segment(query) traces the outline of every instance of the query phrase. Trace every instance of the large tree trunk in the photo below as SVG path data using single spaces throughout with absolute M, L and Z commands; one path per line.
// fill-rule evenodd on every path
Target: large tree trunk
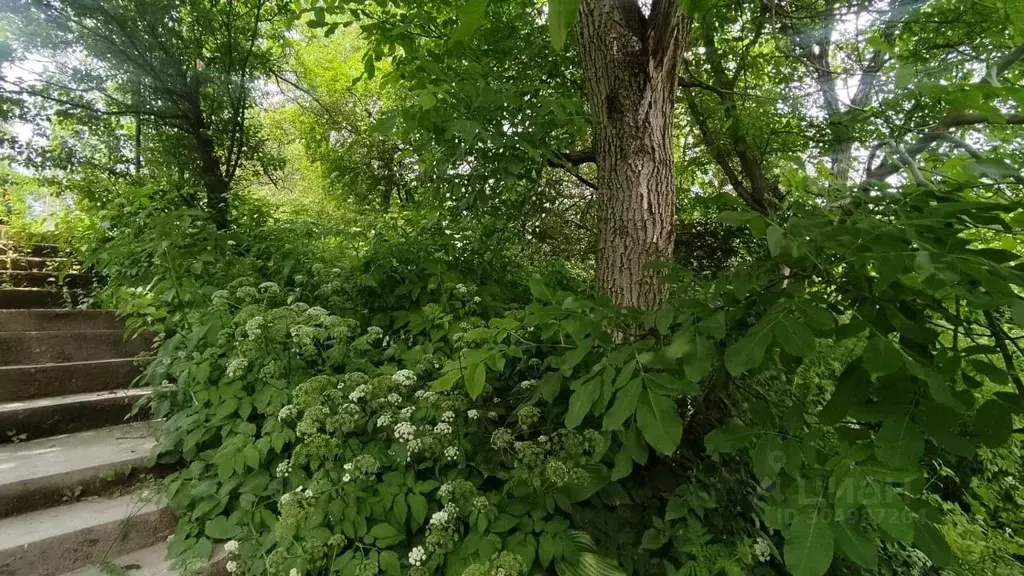
M 593 145 L 598 172 L 598 240 L 596 271 L 598 290 L 618 305 L 649 309 L 657 307 L 663 296 L 659 273 L 650 264 L 671 259 L 675 235 L 676 213 L 672 128 L 680 53 L 689 38 L 690 19 L 679 12 L 677 0 L 653 0 L 648 17 L 635 0 L 582 0 L 579 23 L 580 48 L 586 80 L 587 97 L 593 118 Z

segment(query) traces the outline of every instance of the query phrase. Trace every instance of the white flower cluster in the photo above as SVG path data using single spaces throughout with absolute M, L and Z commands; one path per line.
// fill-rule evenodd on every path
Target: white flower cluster
M 412 424 L 408 422 L 399 422 L 394 429 L 394 434 L 396 439 L 401 442 L 407 442 L 413 440 L 415 435 L 416 427 Z
M 275 295 L 280 292 L 280 288 L 277 283 L 271 282 L 265 282 L 260 284 L 258 288 L 260 292 L 267 294 Z
M 278 415 L 278 419 L 282 421 L 286 420 L 293 419 L 298 415 L 298 408 L 295 406 L 290 404 L 285 406 L 280 410 Z
M 255 316 L 246 323 L 245 328 L 249 340 L 254 340 L 263 334 L 263 327 L 265 324 L 265 318 L 261 316 Z
M 445 449 L 444 454 L 446 460 L 451 461 L 457 461 L 459 457 L 459 451 L 457 447 L 453 446 L 450 446 Z
M 408 558 L 410 564 L 414 566 L 421 566 L 425 562 L 427 558 L 427 554 L 425 550 L 422 546 L 417 546 L 412 549 L 409 553 Z
M 438 497 L 442 499 L 447 499 L 451 497 L 454 493 L 454 489 L 451 484 L 446 482 L 447 483 L 442 484 L 438 491 Z
M 329 312 L 323 308 L 318 306 L 314 306 L 306 310 L 305 315 L 312 318 L 316 320 L 322 320 L 328 316 L 329 316 Z
M 392 377 L 392 382 L 401 386 L 407 387 L 415 384 L 417 379 L 415 373 L 407 369 L 403 369 L 396 372 Z
M 477 497 L 473 500 L 473 507 L 477 510 L 481 512 L 485 511 L 490 507 L 490 503 L 486 497 L 481 495 Z
M 536 382 L 533 380 L 525 380 L 520 383 L 520 388 L 524 390 L 529 390 L 533 388 Z
M 237 553 L 239 548 L 239 544 L 237 540 L 230 540 L 224 544 L 224 548 L 227 553 L 233 555 Z
M 246 286 L 238 289 L 236 293 L 236 297 L 241 300 L 247 301 L 251 301 L 255 300 L 259 296 L 255 288 Z
M 371 389 L 368 384 L 361 384 L 351 393 L 349 394 L 349 398 L 352 402 L 356 402 L 365 397 Z
M 383 335 L 383 331 L 380 327 L 374 326 L 370 326 L 367 330 L 367 338 L 370 342 L 380 339 Z
M 377 420 L 377 427 L 386 427 L 392 425 L 392 415 L 385 413 L 380 416 Z
M 451 434 L 453 430 L 450 424 L 446 423 L 447 422 L 443 422 L 436 425 L 433 431 L 438 434 Z
M 400 404 L 402 401 L 402 397 L 396 393 L 390 393 L 387 397 L 388 402 L 394 405 Z
M 409 406 L 400 410 L 399 414 L 402 419 L 407 420 L 411 417 L 414 411 L 414 407 Z
M 475 420 L 479 418 L 479 414 L 478 410 L 474 409 L 471 409 L 467 411 L 467 417 L 471 420 Z
M 441 415 L 440 420 L 443 422 L 453 422 L 455 419 L 455 415 L 453 411 L 446 411 Z
M 276 467 L 275 473 L 279 477 L 284 477 L 290 474 L 292 469 L 292 464 L 291 460 L 285 460 Z
M 229 573 L 233 573 L 237 571 L 238 565 L 236 561 L 230 559 L 225 565 L 225 570 Z
M 292 568 L 289 572 L 288 576 L 301 576 L 297 568 Z
M 448 522 L 450 518 L 450 514 L 446 508 L 433 514 L 430 520 L 429 524 L 434 525 L 443 524 Z
M 771 558 L 771 546 L 767 541 L 759 537 L 753 544 L 752 549 L 753 555 L 762 563 L 769 561 Z
M 248 367 L 248 359 L 241 357 L 230 360 L 227 367 L 227 375 L 231 378 L 235 378 L 244 374 Z
M 229 304 L 230 294 L 227 290 L 217 290 L 212 294 L 211 299 L 214 306 L 219 307 L 225 307 Z

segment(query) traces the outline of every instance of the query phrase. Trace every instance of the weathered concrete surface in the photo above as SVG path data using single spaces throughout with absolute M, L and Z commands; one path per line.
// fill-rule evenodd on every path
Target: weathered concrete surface
M 166 554 L 166 545 L 158 544 L 114 559 L 111 563 L 121 567 L 129 567 L 131 576 L 181 576 L 184 572 L 171 569 L 171 562 L 165 558 Z M 195 574 L 202 576 L 227 576 L 226 564 L 228 557 L 221 544 L 214 548 L 213 556 L 203 565 L 186 573 L 190 575 Z M 106 576 L 108 575 L 93 565 L 67 574 L 64 576 Z
M 0 520 L 0 576 L 54 576 L 151 546 L 165 539 L 173 528 L 175 520 L 169 509 L 155 497 L 136 493 L 112 499 L 93 499 Z
M 131 358 L 148 349 L 151 342 L 149 338 L 136 338 L 125 341 L 122 330 L 83 330 L 78 331 L 8 332 L 0 332 L 0 366 L 16 366 L 126 358 Z
M 141 372 L 138 361 L 130 359 L 115 359 L 85 362 L 23 366 L 0 367 L 0 402 L 21 401 L 65 395 L 127 388 Z
M 61 308 L 65 303 L 64 295 L 60 292 L 55 290 L 49 290 L 22 288 L 0 288 L 0 309 L 34 309 Z
M 66 262 L 67 258 L 38 258 L 22 256 L 0 255 L 0 270 L 29 271 L 40 271 L 60 269 Z
M 63 500 L 98 495 L 139 477 L 149 464 L 159 426 L 158 422 L 140 422 L 14 444 L 0 445 L 0 518 L 61 504 Z
M 149 389 L 137 389 L 78 394 L 16 402 L 0 403 L 0 443 L 29 440 L 123 424 L 134 403 L 149 393 Z M 144 414 L 137 414 L 136 419 L 143 419 Z
M 97 330 L 119 330 L 120 326 L 115 313 L 110 311 L 98 310 L 52 309 L 48 310 L 0 310 L 0 332 L 66 331 Z
M 74 289 L 81 289 L 87 287 L 92 283 L 88 275 L 77 273 L 68 273 L 62 276 L 56 272 L 34 271 L 22 271 L 0 270 L 0 285 L 24 288 L 47 288 L 59 286 L 64 286 Z
M 34 244 L 27 246 L 18 246 L 10 242 L 4 242 L 0 244 L 0 255 L 14 255 L 27 256 L 39 258 L 53 258 L 62 256 L 60 247 L 53 244 Z

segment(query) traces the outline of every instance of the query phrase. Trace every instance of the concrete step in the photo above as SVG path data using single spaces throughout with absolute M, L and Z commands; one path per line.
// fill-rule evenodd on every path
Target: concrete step
M 152 339 L 143 337 L 125 340 L 122 330 L 78 330 L 74 331 L 12 332 L 0 332 L 0 366 L 28 365 L 112 359 L 133 357 L 149 349 Z
M 66 264 L 67 258 L 40 258 L 4 255 L 0 257 L 0 270 L 31 271 L 41 271 L 61 269 Z
M 91 279 L 88 275 L 77 273 L 69 273 L 61 277 L 60 273 L 41 271 L 20 271 L 0 270 L 0 285 L 4 285 L 19 288 L 52 288 L 60 286 L 65 286 L 72 289 L 82 289 L 88 287 L 91 283 Z
M 158 497 L 141 491 L 116 498 L 108 499 L 100 498 L 29 513 L 0 520 L 0 576 L 55 576 L 151 546 L 166 539 L 176 525 L 174 515 Z
M 0 445 L 0 517 L 6 517 L 60 504 L 64 501 L 102 494 L 139 478 L 148 465 L 159 427 L 159 422 L 140 422 L 14 444 Z
M 133 552 L 110 561 L 108 565 L 116 566 L 126 571 L 129 576 L 229 576 L 225 566 L 229 558 L 222 545 L 215 546 L 212 556 L 209 560 L 194 566 L 192 565 L 180 570 L 172 569 L 170 561 L 166 559 L 166 546 L 162 543 L 147 548 Z M 64 575 L 65 576 L 110 576 L 110 571 L 105 571 L 98 566 L 89 566 Z
M 25 288 L 0 288 L 0 309 L 35 309 L 60 308 L 66 304 L 64 295 L 60 291 Z
M 141 371 L 137 360 L 127 359 L 106 360 L 27 366 L 0 367 L 0 402 L 20 401 L 74 394 L 128 388 Z
M 0 402 L 0 442 L 18 442 L 123 424 L 134 403 L 149 393 L 149 388 L 133 389 L 76 394 L 17 402 Z M 144 414 L 138 414 L 134 416 L 138 420 L 144 419 Z
M 27 256 L 37 258 L 54 258 L 62 256 L 62 251 L 58 245 L 42 243 L 25 246 L 18 246 L 10 242 L 0 243 L 0 255 L 21 256 Z
M 54 309 L 44 310 L 0 310 L 0 332 L 68 331 L 91 330 L 118 330 L 120 326 L 115 313 L 111 311 L 98 310 Z

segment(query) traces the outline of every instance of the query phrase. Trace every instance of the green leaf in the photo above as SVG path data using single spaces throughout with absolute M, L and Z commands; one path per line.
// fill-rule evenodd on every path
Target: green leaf
M 815 336 L 798 317 L 788 314 L 782 314 L 773 325 L 773 331 L 776 339 L 787 352 L 797 357 L 806 357 L 814 351 L 816 344 Z
M 376 524 L 369 532 L 368 535 L 376 539 L 389 539 L 399 535 L 399 531 L 389 524 L 384 522 Z
M 785 463 L 786 456 L 779 438 L 774 435 L 766 434 L 755 445 L 752 461 L 753 470 L 762 487 L 770 486 L 774 482 Z
M 714 343 L 709 339 L 702 337 L 697 337 L 693 342 L 691 347 L 685 353 L 683 359 L 685 372 L 687 377 L 691 382 L 698 383 L 704 380 L 710 373 L 717 355 Z
M 428 504 L 426 498 L 419 494 L 413 494 L 411 493 L 407 495 L 406 500 L 408 504 L 411 517 L 416 526 L 422 526 L 426 518 L 428 511 Z
M 859 525 L 843 521 L 837 521 L 832 524 L 833 532 L 840 551 L 851 560 L 870 571 L 874 571 L 878 565 L 878 552 L 874 538 L 865 533 Z
M 386 550 L 381 552 L 378 560 L 380 568 L 384 572 L 385 576 L 400 576 L 401 570 L 400 560 L 397 554 L 394 551 Z
M 559 368 L 565 376 L 569 376 L 574 368 L 589 352 L 593 344 L 593 340 L 588 338 L 579 344 L 579 346 L 562 357 L 562 362 Z
M 1007 385 L 1010 381 L 1007 371 L 996 366 L 982 359 L 975 358 L 968 361 L 970 366 L 981 375 L 987 378 L 994 383 L 1000 385 Z
M 782 251 L 785 245 L 785 239 L 783 230 L 778 226 L 773 224 L 766 230 L 766 238 L 771 255 L 774 257 L 778 256 Z
M 712 455 L 716 454 L 733 452 L 747 445 L 756 436 L 756 431 L 748 427 L 737 419 L 731 419 L 723 426 L 709 433 L 705 438 L 705 444 L 707 452 Z
M 549 566 L 553 559 L 555 546 L 554 543 L 554 539 L 550 533 L 546 532 L 539 537 L 538 546 L 538 556 L 541 564 L 545 569 Z
M 922 278 L 926 278 L 934 272 L 934 265 L 933 265 L 930 253 L 925 251 L 920 251 L 915 254 L 914 266 L 915 270 Z
M 808 515 L 799 519 L 791 526 L 786 534 L 784 553 L 787 568 L 792 572 L 793 576 L 821 576 L 825 574 L 831 564 L 833 558 L 835 541 L 834 536 L 828 524 L 814 510 Z
M 579 0 L 549 0 L 548 13 L 548 22 L 553 46 L 557 51 L 561 51 L 564 46 L 568 32 L 577 20 L 579 12 Z
M 903 366 L 903 354 L 889 338 L 878 335 L 873 335 L 864 348 L 863 359 L 863 365 L 873 375 L 883 375 L 895 372 Z
M 610 476 L 610 480 L 614 482 L 626 477 L 632 472 L 633 466 L 633 459 L 625 445 L 615 456 L 612 470 Z
M 579 425 L 590 410 L 600 394 L 601 390 L 601 383 L 600 378 L 593 378 L 574 392 L 570 399 L 569 406 L 565 419 L 565 424 L 567 428 L 572 429 Z
M 235 537 L 239 532 L 238 527 L 231 523 L 227 517 L 219 515 L 206 522 L 204 529 L 205 535 L 212 539 L 221 540 L 227 540 Z
M 934 525 L 926 522 L 919 522 L 915 528 L 914 539 L 915 546 L 920 550 L 938 567 L 944 567 L 952 564 L 954 560 L 953 552 L 941 531 L 937 529 Z
M 642 379 L 638 377 L 634 379 L 617 393 L 612 407 L 604 415 L 602 427 L 603 430 L 617 430 L 622 428 L 622 424 L 635 412 L 640 395 L 643 389 L 642 384 Z
M 882 462 L 898 467 L 906 467 L 917 466 L 924 452 L 925 446 L 924 437 L 916 425 L 908 419 L 904 418 L 894 418 L 886 420 L 875 437 L 876 453 L 878 457 Z
M 1012 317 L 1015 323 L 1020 327 L 1024 327 L 1024 300 L 1019 299 L 1015 300 L 1011 310 L 1012 310 Z
M 466 372 L 466 388 L 471 398 L 476 399 L 482 392 L 486 382 L 486 375 L 487 369 L 484 362 L 479 362 L 469 366 Z
M 763 363 L 766 351 L 772 340 L 771 334 L 765 330 L 755 327 L 742 338 L 728 347 L 724 356 L 726 368 L 732 376 L 737 376 Z
M 914 79 L 916 72 L 914 66 L 909 64 L 900 64 L 896 70 L 895 75 L 895 86 L 897 90 L 903 90 L 910 86 Z
M 719 214 L 718 219 L 726 225 L 738 227 L 746 225 L 753 220 L 760 217 L 759 215 L 753 212 L 743 211 L 727 211 Z
M 994 399 L 989 399 L 980 406 L 975 414 L 974 431 L 984 444 L 991 448 L 996 448 L 1005 444 L 1013 433 L 1013 416 L 1009 407 L 1001 401 Z
M 488 0 L 468 0 L 463 6 L 459 13 L 459 24 L 453 32 L 452 37 L 452 41 L 461 41 L 470 38 L 475 31 L 482 23 L 487 8 Z
M 682 421 L 679 416 L 675 403 L 672 399 L 653 393 L 645 389 L 641 395 L 636 412 L 638 426 L 644 437 L 650 445 L 663 454 L 670 455 L 675 451 L 681 441 L 682 433 Z

